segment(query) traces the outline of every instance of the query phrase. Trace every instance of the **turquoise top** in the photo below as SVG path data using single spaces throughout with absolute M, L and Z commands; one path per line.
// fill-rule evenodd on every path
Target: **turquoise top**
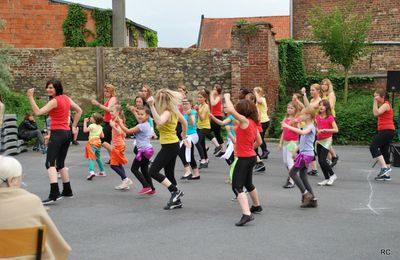
M 184 112 L 184 117 L 187 122 L 188 125 L 187 130 L 187 135 L 189 135 L 197 133 L 197 114 L 195 110 L 193 108 L 191 111 L 191 116 L 194 116 L 195 118 L 195 122 L 193 126 L 190 124 L 188 115 L 185 113 Z

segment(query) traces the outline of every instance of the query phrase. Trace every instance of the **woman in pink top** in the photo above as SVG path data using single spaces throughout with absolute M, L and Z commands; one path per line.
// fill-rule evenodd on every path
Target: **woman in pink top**
M 46 89 L 48 96 L 52 98 L 46 105 L 40 108 L 37 105 L 34 98 L 34 88 L 27 90 L 27 95 L 31 104 L 34 114 L 38 116 L 48 113 L 52 120 L 50 127 L 51 133 L 47 151 L 46 166 L 50 182 L 50 193 L 48 198 L 43 201 L 43 204 L 50 204 L 58 200 L 63 197 L 73 197 L 72 191 L 69 178 L 68 169 L 64 164 L 65 160 L 72 137 L 69 122 L 70 108 L 75 112 L 72 128 L 76 128 L 82 112 L 81 108 L 70 98 L 63 94 L 63 88 L 61 82 L 58 80 L 49 80 L 46 85 Z M 57 168 L 60 172 L 63 184 L 63 190 L 60 195 L 57 177 Z

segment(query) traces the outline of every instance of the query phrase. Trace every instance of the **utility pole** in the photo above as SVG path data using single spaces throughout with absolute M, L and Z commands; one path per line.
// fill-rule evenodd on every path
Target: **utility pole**
M 112 29 L 113 43 L 113 47 L 126 47 L 126 27 L 125 16 L 126 18 L 125 11 L 125 0 L 112 0 L 112 10 L 113 14 L 112 19 Z

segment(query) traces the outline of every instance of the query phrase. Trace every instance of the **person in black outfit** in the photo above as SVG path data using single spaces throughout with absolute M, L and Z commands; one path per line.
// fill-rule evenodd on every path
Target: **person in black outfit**
M 26 141 L 28 141 L 34 138 L 36 138 L 36 142 L 33 148 L 34 151 L 41 151 L 42 153 L 46 153 L 46 148 L 44 142 L 44 138 L 41 129 L 39 129 L 35 121 L 33 114 L 33 112 L 27 112 L 25 115 L 23 122 L 19 125 L 18 130 L 18 137 Z

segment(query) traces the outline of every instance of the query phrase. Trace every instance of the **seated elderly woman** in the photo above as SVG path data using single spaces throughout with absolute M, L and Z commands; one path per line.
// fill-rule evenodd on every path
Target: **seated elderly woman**
M 24 119 L 21 123 L 18 128 L 18 137 L 27 141 L 32 140 L 30 139 L 36 138 L 36 142 L 34 148 L 32 149 L 36 151 L 40 151 L 43 153 L 47 152 L 46 151 L 46 150 L 44 142 L 44 138 L 41 130 L 37 125 L 34 118 L 33 112 L 27 112 Z
M 47 235 L 45 249 L 41 259 L 67 259 L 71 249 L 70 247 L 63 238 L 50 218 L 40 199 L 35 195 L 21 188 L 22 178 L 22 168 L 20 163 L 12 157 L 4 156 L 0 156 L 0 229 L 7 229 L 46 226 L 46 231 Z

